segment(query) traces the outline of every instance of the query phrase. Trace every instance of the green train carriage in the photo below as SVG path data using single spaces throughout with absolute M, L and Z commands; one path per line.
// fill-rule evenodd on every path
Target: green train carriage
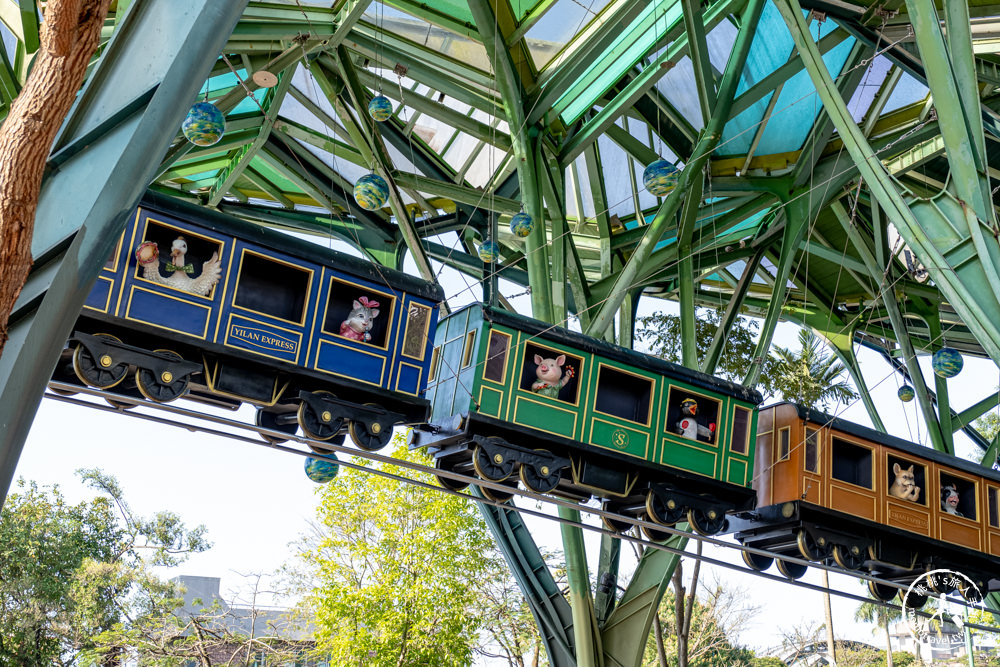
M 754 390 L 512 313 L 473 304 L 442 320 L 437 328 L 427 393 L 432 412 L 429 423 L 413 430 L 410 447 L 427 447 L 438 469 L 467 474 L 516 487 L 516 475 L 528 490 L 582 500 L 595 496 L 604 500 L 606 509 L 668 525 L 687 518 L 698 531 L 711 535 L 726 529 L 725 513 L 752 509 L 756 408 L 762 397 Z M 562 357 L 562 376 L 570 378 L 542 388 L 536 361 L 557 362 Z M 481 487 L 485 495 L 501 502 L 511 494 Z M 456 482 L 441 475 L 442 485 L 460 489 Z M 610 522 L 613 529 L 627 529 L 627 522 Z M 687 417 L 688 436 L 679 432 Z M 697 405 L 692 424 L 691 402 Z

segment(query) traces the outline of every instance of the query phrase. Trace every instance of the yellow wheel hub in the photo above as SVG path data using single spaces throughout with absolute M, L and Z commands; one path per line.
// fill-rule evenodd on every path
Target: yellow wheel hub
M 332 415 L 330 411 L 324 411 L 321 415 L 321 420 L 326 423 L 331 421 L 332 417 Z
M 106 368 L 111 366 L 113 364 L 113 360 L 111 356 L 107 354 L 105 354 L 100 357 L 100 362 L 101 366 Z
M 170 384 L 173 380 L 173 374 L 169 371 L 164 371 L 161 375 L 161 381 L 166 384 Z
M 382 428 L 380 423 L 376 422 L 371 425 L 371 429 L 370 429 L 373 434 L 378 434 L 381 432 Z

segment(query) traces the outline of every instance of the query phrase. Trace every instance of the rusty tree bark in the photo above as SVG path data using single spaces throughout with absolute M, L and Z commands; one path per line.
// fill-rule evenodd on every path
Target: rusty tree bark
M 32 261 L 31 241 L 44 168 L 54 139 L 79 90 L 89 61 L 99 44 L 100 29 L 107 14 L 110 0 L 48 0 L 41 29 L 40 44 L 31 73 L 0 129 L 0 355 L 8 338 L 9 317 L 28 276 Z

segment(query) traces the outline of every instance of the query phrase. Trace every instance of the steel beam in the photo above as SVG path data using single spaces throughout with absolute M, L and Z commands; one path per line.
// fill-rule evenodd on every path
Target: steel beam
M 150 90 L 146 103 L 77 151 L 44 179 L 37 211 L 32 253 L 37 260 L 26 290 L 45 297 L 16 307 L 10 337 L 0 363 L 0 498 L 5 496 L 42 393 L 92 285 L 156 169 L 159 159 L 166 151 L 218 53 L 247 2 L 218 3 L 211 0 L 149 0 L 133 7 L 119 26 L 100 63 L 81 92 L 62 129 L 57 146 L 71 145 Z

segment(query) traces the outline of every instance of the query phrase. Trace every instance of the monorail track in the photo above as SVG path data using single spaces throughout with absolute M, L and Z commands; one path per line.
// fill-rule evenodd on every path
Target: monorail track
M 257 426 L 233 419 L 170 404 L 158 403 L 130 396 L 74 384 L 52 381 L 44 397 L 54 401 L 167 425 L 190 431 L 223 437 L 306 457 L 322 456 L 317 451 L 361 458 L 453 481 L 457 485 L 482 486 L 536 501 L 578 510 L 597 517 L 603 525 L 592 525 L 501 502 L 385 471 L 353 463 L 338 457 L 338 465 L 413 485 L 514 511 L 524 515 L 570 525 L 654 549 L 658 549 L 727 569 L 819 592 L 823 592 L 860 602 L 873 602 L 890 608 L 901 609 L 898 605 L 793 579 L 703 555 L 698 556 L 685 550 L 623 532 L 610 531 L 604 524 L 628 524 L 638 529 L 647 528 L 660 533 L 697 540 L 710 545 L 849 576 L 905 591 L 906 585 L 838 567 L 729 542 L 593 507 L 553 496 L 541 494 L 472 476 L 444 470 L 372 452 Z M 968 623 L 969 627 L 989 632 L 1000 633 L 1000 628 Z M 979 607 L 959 598 L 949 598 L 950 602 L 973 608 Z M 301 445 L 302 449 L 273 441 L 280 440 Z M 924 612 L 918 611 L 919 616 L 931 617 Z M 153 412 L 138 411 L 131 408 L 147 409 Z M 181 417 L 198 421 L 181 421 Z M 99 400 L 87 400 L 81 396 Z

